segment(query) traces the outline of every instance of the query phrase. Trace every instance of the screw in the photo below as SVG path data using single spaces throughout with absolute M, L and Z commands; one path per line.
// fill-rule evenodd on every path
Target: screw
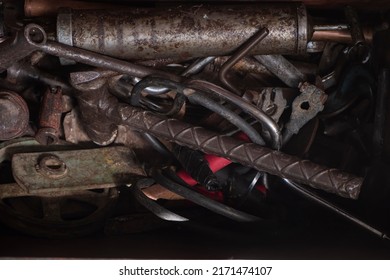
M 36 166 L 36 170 L 43 175 L 49 178 L 54 179 L 59 179 L 63 177 L 67 174 L 68 170 L 67 166 L 66 165 L 59 157 L 55 155 L 49 154 L 50 155 L 45 155 L 39 159 L 39 161 L 37 165 Z

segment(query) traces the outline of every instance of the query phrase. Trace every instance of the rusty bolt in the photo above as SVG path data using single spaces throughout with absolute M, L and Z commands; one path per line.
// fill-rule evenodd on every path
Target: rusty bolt
M 46 177 L 53 179 L 59 179 L 63 177 L 67 174 L 68 170 L 67 166 L 66 165 L 58 156 L 50 154 L 48 154 L 40 158 L 38 163 L 36 166 L 36 170 L 41 174 Z

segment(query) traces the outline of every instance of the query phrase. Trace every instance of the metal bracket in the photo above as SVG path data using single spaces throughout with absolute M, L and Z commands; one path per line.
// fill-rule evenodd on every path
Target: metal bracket
M 286 129 L 283 138 L 283 144 L 289 141 L 293 135 L 298 133 L 300 129 L 320 112 L 323 110 L 324 106 L 327 96 L 323 91 L 315 86 L 305 82 L 299 86 L 301 94 L 294 99 L 292 106 L 292 111 L 291 116 L 289 121 L 286 125 Z
M 49 192 L 76 191 L 91 189 L 110 188 L 123 184 L 133 183 L 134 177 L 145 176 L 144 170 L 137 164 L 134 152 L 130 149 L 126 147 L 109 147 L 96 149 L 46 152 L 26 153 L 15 154 L 12 159 L 12 168 L 15 181 L 30 194 L 44 194 Z

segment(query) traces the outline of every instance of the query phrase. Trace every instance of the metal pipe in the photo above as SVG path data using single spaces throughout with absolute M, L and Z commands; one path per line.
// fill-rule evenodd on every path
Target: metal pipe
M 343 30 L 349 30 L 349 25 L 345 24 L 318 24 L 313 26 L 313 31 L 326 31 Z
M 347 44 L 351 44 L 353 41 L 351 36 L 351 32 L 348 30 L 342 29 L 344 30 L 314 30 L 311 40 L 314 41 L 329 41 Z M 367 42 L 371 42 L 373 38 L 374 29 L 367 27 L 363 27 L 364 38 L 365 38 Z
M 185 60 L 192 58 L 231 54 L 239 46 L 256 33 L 259 27 L 267 27 L 270 32 L 263 44 L 257 46 L 252 50 L 251 54 L 301 54 L 306 52 L 309 30 L 308 18 L 305 6 L 295 3 L 265 3 L 253 5 L 221 6 L 202 5 L 190 6 L 182 5 L 169 8 L 156 8 L 144 13 L 135 15 L 124 11 L 90 10 L 86 11 L 74 10 L 65 11 L 59 14 L 57 22 L 57 40 L 62 43 L 127 60 L 168 58 L 173 57 Z
M 254 57 L 267 68 L 271 72 L 288 86 L 291 87 L 297 88 L 300 83 L 306 81 L 305 75 L 300 72 L 297 68 L 281 55 L 258 55 Z

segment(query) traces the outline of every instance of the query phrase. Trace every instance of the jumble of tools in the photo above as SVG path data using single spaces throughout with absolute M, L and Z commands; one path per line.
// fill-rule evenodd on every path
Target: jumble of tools
M 390 154 L 390 139 L 386 129 L 389 119 L 390 52 L 389 13 L 385 10 L 366 11 L 345 5 L 330 11 L 303 3 L 246 3 L 230 5 L 217 3 L 181 4 L 148 3 L 143 6 L 102 2 L 26 0 L 1 2 L 0 55 L 0 220 L 8 226 L 31 235 L 53 237 L 68 237 L 86 235 L 104 229 L 107 234 L 140 232 L 167 225 L 231 220 L 243 224 L 283 223 L 288 218 L 279 214 L 284 201 L 293 200 L 290 191 L 320 205 L 383 238 L 389 224 L 387 164 Z

